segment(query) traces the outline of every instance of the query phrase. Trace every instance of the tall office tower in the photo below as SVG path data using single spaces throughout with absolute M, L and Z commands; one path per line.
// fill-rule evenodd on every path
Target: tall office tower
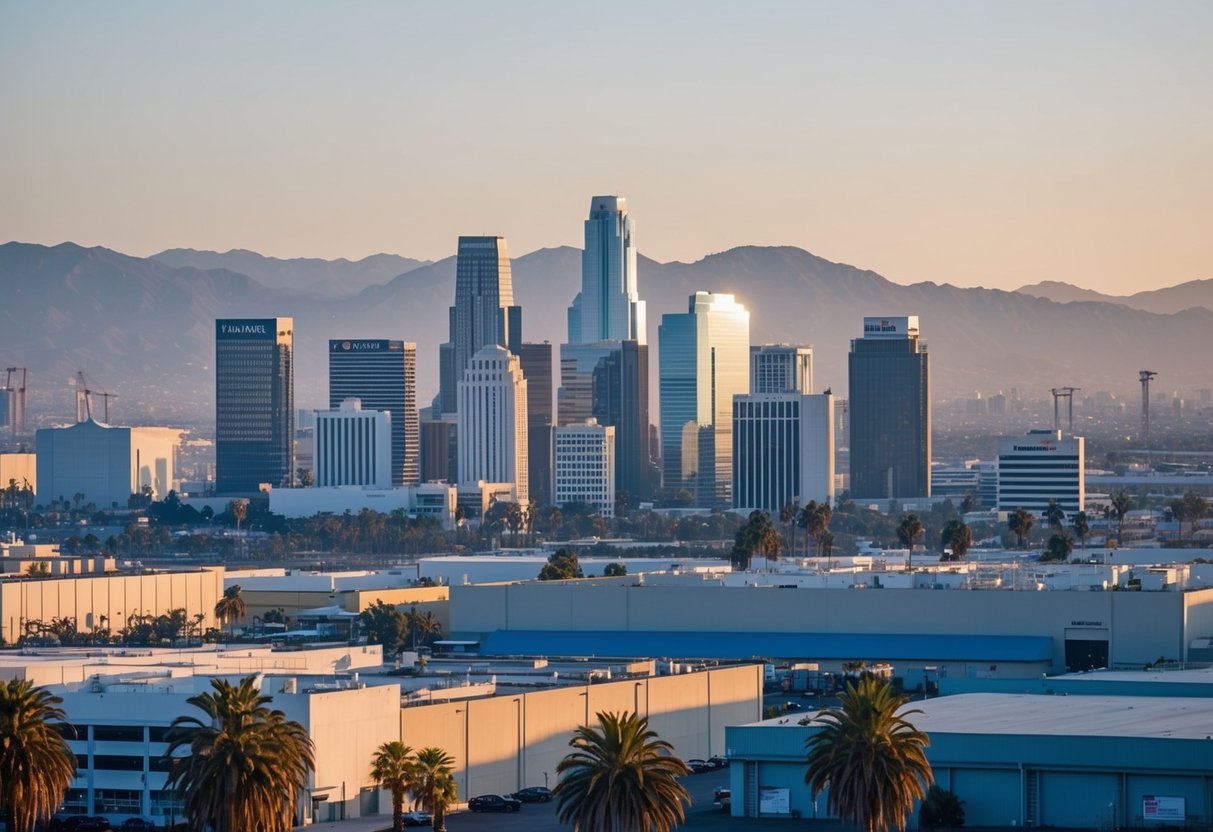
M 393 417 L 389 412 L 381 410 L 363 410 L 361 401 L 353 397 L 343 400 L 337 408 L 316 412 L 315 439 L 315 486 L 320 487 L 347 486 L 367 486 L 386 489 L 394 485 L 393 476 L 396 472 L 393 462 L 394 438 L 392 427 Z
M 765 344 L 750 347 L 750 374 L 751 386 L 750 393 L 756 395 L 787 393 L 812 394 L 812 347 L 807 345 Z
M 377 410 L 390 413 L 392 430 L 391 445 L 392 456 L 390 470 L 392 486 L 411 485 L 420 483 L 420 425 L 416 401 L 416 347 L 414 343 L 395 340 L 342 340 L 329 340 L 329 407 L 336 410 L 347 398 L 357 398 L 367 411 Z
M 460 484 L 473 484 L 479 481 L 514 484 L 517 501 L 525 505 L 529 500 L 528 475 L 527 386 L 518 357 L 503 347 L 491 344 L 475 353 L 466 368 L 458 388 L 458 474 Z
M 832 394 L 804 395 L 795 392 L 734 396 L 733 403 L 733 508 L 745 513 L 757 509 L 777 514 L 782 507 L 798 499 L 802 505 L 812 501 L 832 503 L 835 492 L 833 425 L 834 406 Z
M 514 305 L 511 270 L 505 237 L 460 237 L 458 243 L 455 305 L 449 308 L 449 342 L 440 348 L 440 407 L 443 414 L 454 414 L 457 409 L 457 390 L 471 357 L 484 346 L 500 345 L 517 354 L 521 344 L 521 307 Z
M 1083 437 L 1073 436 L 1064 439 L 1060 430 L 1036 429 L 1024 436 L 999 438 L 998 442 L 997 511 L 1013 511 L 1021 507 L 1039 516 L 1048 506 L 1051 498 L 1070 516 L 1085 509 L 1085 443 Z
M 648 497 L 652 490 L 649 432 L 649 371 L 648 347 L 633 340 L 625 340 L 597 362 L 592 375 L 592 415 L 600 425 L 615 427 L 614 457 L 616 468 L 614 480 L 616 487 L 634 499 Z
M 261 319 L 217 319 L 216 325 L 216 491 L 220 494 L 254 494 L 264 482 L 278 488 L 289 486 L 294 478 L 294 400 L 293 317 Z
M 528 480 L 530 497 L 540 505 L 552 504 L 552 429 L 555 422 L 553 410 L 553 361 L 552 346 L 549 342 L 521 344 L 519 353 L 520 365 L 527 383 L 528 431 Z
M 639 299 L 637 287 L 637 264 L 633 221 L 628 215 L 626 199 L 616 196 L 594 196 L 591 201 L 589 216 L 584 225 L 584 246 L 582 268 L 582 287 L 568 311 L 569 344 L 633 340 L 642 345 L 646 343 L 645 302 Z
M 688 312 L 663 315 L 659 331 L 659 372 L 661 443 L 665 487 L 691 490 L 699 506 L 731 506 L 732 472 L 732 398 L 749 392 L 749 312 L 730 295 L 699 292 L 689 297 Z
M 929 496 L 931 492 L 931 412 L 927 345 L 919 341 L 919 316 L 897 317 L 864 317 L 864 337 L 852 341 L 849 357 L 850 461 L 850 491 L 855 498 L 878 498 L 885 499 Z
M 592 418 L 582 425 L 564 425 L 554 429 L 554 504 L 561 506 L 571 503 L 583 503 L 589 505 L 604 518 L 614 517 L 616 488 L 615 473 L 615 427 L 600 425 Z
M 453 416 L 448 418 L 433 418 L 433 408 L 425 408 L 420 421 L 421 446 L 420 465 L 422 482 L 442 482 L 453 483 L 457 482 L 458 470 L 456 438 L 457 432 L 457 424 Z

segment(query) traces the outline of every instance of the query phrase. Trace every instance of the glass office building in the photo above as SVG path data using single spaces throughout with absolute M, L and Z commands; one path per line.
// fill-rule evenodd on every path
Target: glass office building
M 374 339 L 329 340 L 329 408 L 336 411 L 347 398 L 358 398 L 364 410 L 387 411 L 391 418 L 391 485 L 396 486 L 417 484 L 420 480 L 420 462 L 419 458 L 420 426 L 416 400 L 416 345 L 410 342 Z

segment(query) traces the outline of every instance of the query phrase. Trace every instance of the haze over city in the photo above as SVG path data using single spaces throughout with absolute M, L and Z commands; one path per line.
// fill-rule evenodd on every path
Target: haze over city
M 740 245 L 793 245 L 909 283 L 921 281 L 1010 289 L 1049 278 L 1120 295 L 1210 277 L 1213 178 L 1206 149 L 1213 130 L 1213 7 L 1206 3 L 824 4 L 624 3 L 602 10 L 553 2 L 463 6 L 362 3 L 353 9 L 316 3 L 54 5 L 0 4 L 0 181 L 0 237 L 24 242 L 99 245 L 142 257 L 170 247 L 253 250 L 280 257 L 358 258 L 381 251 L 430 260 L 451 255 L 459 233 L 506 234 L 515 256 L 550 245 L 578 245 L 586 193 L 625 193 L 638 214 L 641 252 L 660 261 L 690 261 Z

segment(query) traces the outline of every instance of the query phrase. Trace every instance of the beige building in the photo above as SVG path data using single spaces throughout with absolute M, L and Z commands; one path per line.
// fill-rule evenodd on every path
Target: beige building
M 0 453 L 0 488 L 9 488 L 11 483 L 20 489 L 27 485 L 36 493 L 37 492 L 36 455 L 32 453 Z

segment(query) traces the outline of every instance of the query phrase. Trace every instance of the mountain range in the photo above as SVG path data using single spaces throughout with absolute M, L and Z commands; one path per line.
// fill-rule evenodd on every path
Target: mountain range
M 447 309 L 454 298 L 454 256 L 428 263 L 384 254 L 358 261 L 280 260 L 245 251 L 220 253 L 175 249 L 145 259 L 69 243 L 51 247 L 13 242 L 0 246 L 0 280 L 6 301 L 0 306 L 0 363 L 30 368 L 29 404 L 69 418 L 74 413 L 69 382 L 82 369 L 90 388 L 118 394 L 110 406 L 112 422 L 203 423 L 213 420 L 213 338 L 215 317 L 295 317 L 297 405 L 303 408 L 327 406 L 327 340 L 331 338 L 401 338 L 418 343 L 419 404 L 427 404 L 437 388 L 437 346 L 447 338 Z M 918 314 L 931 357 L 933 396 L 938 398 L 1065 386 L 1130 392 L 1135 387 L 1139 368 L 1155 369 L 1164 388 L 1211 386 L 1206 359 L 1213 345 L 1213 279 L 1126 297 L 1095 296 L 1063 283 L 1035 284 L 1014 292 L 923 283 L 901 286 L 873 272 L 829 261 L 794 247 L 740 247 L 689 263 L 660 263 L 641 256 L 638 271 L 641 296 L 646 299 L 655 380 L 657 329 L 662 313 L 685 311 L 688 295 L 697 290 L 732 292 L 751 311 L 751 341 L 809 343 L 814 345 L 815 387 L 845 393 L 849 341 L 859 335 L 864 315 Z M 567 306 L 580 287 L 580 250 L 560 247 L 538 250 L 512 260 L 516 302 L 522 305 L 525 341 L 563 341 Z

